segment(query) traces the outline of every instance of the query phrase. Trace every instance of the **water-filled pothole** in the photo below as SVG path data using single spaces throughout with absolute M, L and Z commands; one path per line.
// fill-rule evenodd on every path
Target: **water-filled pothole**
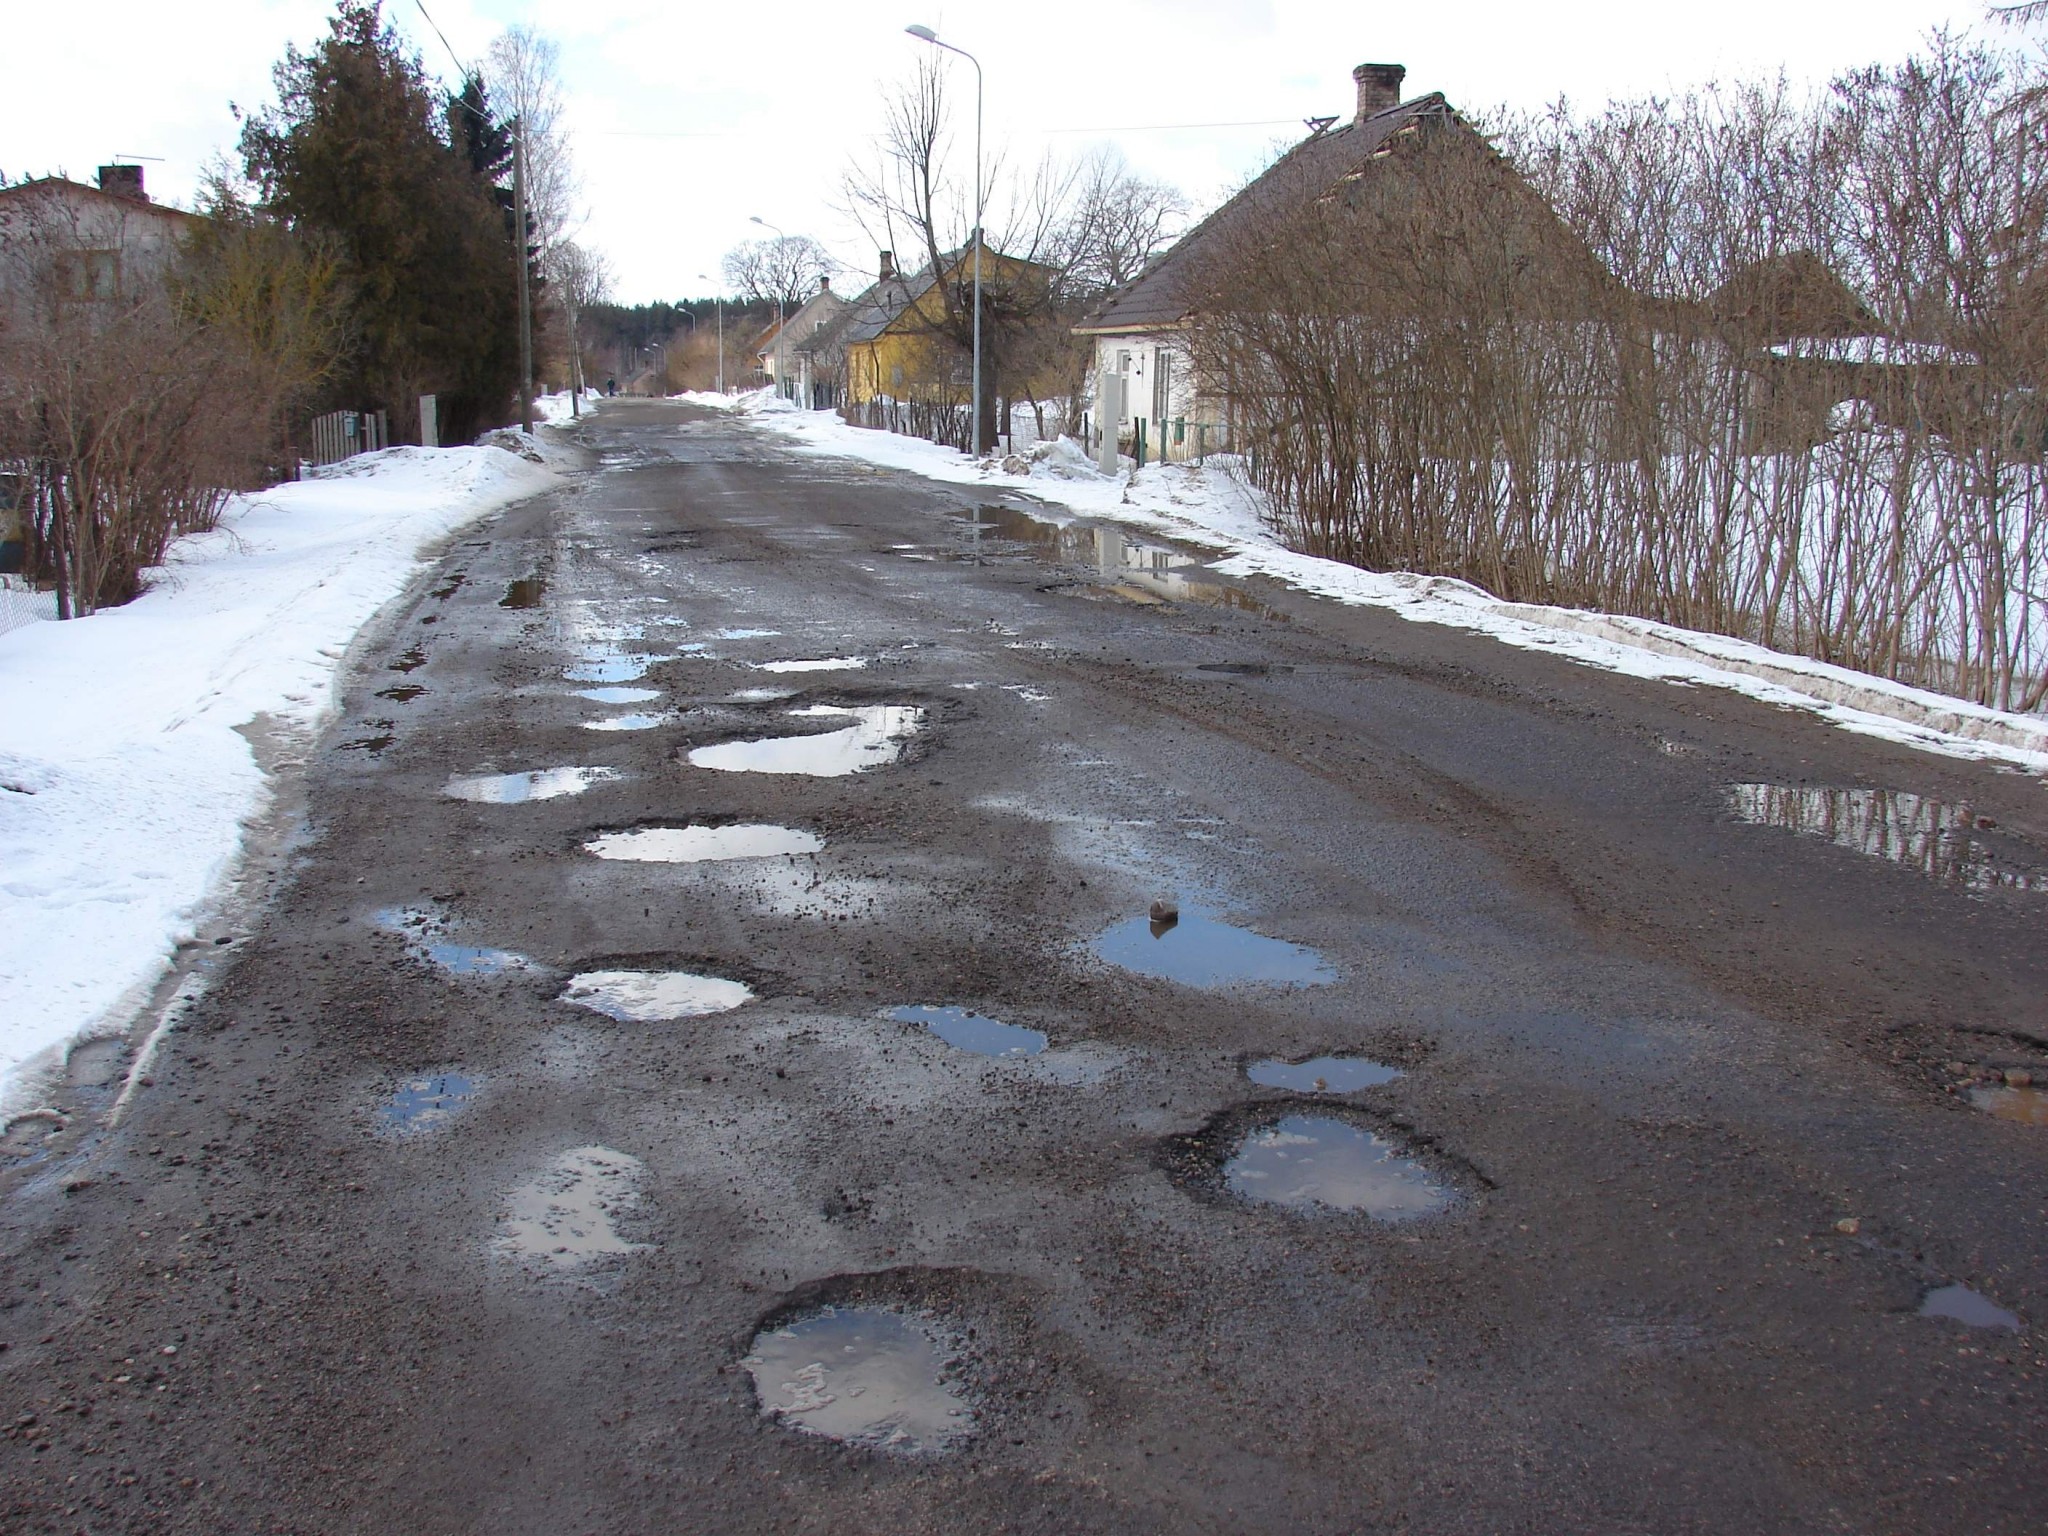
M 951 1046 L 981 1055 L 995 1057 L 1035 1056 L 1046 1050 L 1049 1038 L 1042 1032 L 978 1015 L 958 1006 L 903 1005 L 889 1010 L 888 1016 L 900 1022 L 922 1026 Z
M 610 970 L 586 972 L 572 976 L 560 999 L 622 1022 L 659 1022 L 705 1016 L 737 1008 L 754 998 L 753 990 L 742 982 L 681 971 Z
M 676 718 L 673 714 L 662 712 L 633 712 L 625 714 L 580 722 L 583 728 L 594 731 L 615 732 L 630 732 L 652 729 L 671 722 Z
M 1092 947 L 1099 958 L 1124 969 L 1197 987 L 1220 987 L 1234 984 L 1323 985 L 1336 981 L 1336 973 L 1314 949 L 1265 936 L 1223 921 L 1199 907 L 1182 907 L 1176 920 L 1162 921 L 1140 916 L 1117 923 L 1098 936 Z
M 1294 1114 L 1248 1129 L 1220 1170 L 1225 1187 L 1239 1197 L 1299 1210 L 1360 1213 L 1392 1223 L 1442 1212 L 1456 1199 L 1452 1188 L 1393 1142 L 1352 1121 L 1328 1115 Z
M 2036 1126 L 2048 1126 L 2048 1091 L 2030 1086 L 1994 1086 L 1973 1087 L 1969 1092 L 1970 1101 L 1975 1108 L 2000 1119 Z
M 509 609 L 532 609 L 542 606 L 546 590 L 546 580 L 539 572 L 509 583 L 499 605 Z
M 601 704 L 612 705 L 621 705 L 651 702 L 661 697 L 661 689 L 646 687 L 598 686 L 574 690 L 575 696 Z
M 424 665 L 427 659 L 423 647 L 416 644 L 396 656 L 388 665 L 388 670 L 403 673 L 408 673 Z
M 1739 820 L 1825 839 L 1844 849 L 1902 866 L 1939 883 L 1971 891 L 2048 892 L 2048 871 L 2001 863 L 1989 846 L 1971 834 L 1985 823 L 1966 805 L 1944 803 L 1904 791 L 1794 787 L 1744 782 L 1727 787 L 1728 803 Z
M 452 976 L 489 978 L 544 969 L 525 956 L 503 949 L 454 943 L 446 937 L 448 922 L 439 912 L 420 908 L 382 908 L 372 916 L 376 926 L 402 937 L 414 958 L 421 960 Z
M 603 767 L 559 767 L 523 772 L 469 776 L 452 778 L 444 788 L 444 794 L 457 799 L 489 804 L 513 804 L 544 800 L 582 793 L 594 785 L 619 778 L 619 770 Z
M 623 1257 L 648 1245 L 629 1241 L 619 1231 L 619 1221 L 637 1212 L 644 1166 L 638 1159 L 613 1149 L 595 1145 L 570 1149 L 556 1156 L 535 1179 L 511 1192 L 495 1246 L 506 1256 L 547 1265 L 560 1273 Z
M 1296 1063 L 1270 1058 L 1252 1062 L 1246 1069 L 1246 1076 L 1255 1084 L 1305 1093 L 1347 1094 L 1403 1077 L 1403 1070 L 1362 1057 L 1322 1056 Z
M 851 706 L 816 705 L 786 712 L 794 719 L 849 719 L 855 722 L 837 731 L 729 742 L 692 749 L 686 756 L 692 766 L 718 770 L 830 777 L 845 775 L 891 764 L 900 756 L 909 737 L 922 727 L 925 712 L 916 706 Z
M 845 1443 L 910 1454 L 943 1452 L 958 1446 L 973 1432 L 973 1413 L 953 1372 L 954 1352 L 931 1324 L 899 1312 L 869 1307 L 827 1308 L 809 1317 L 761 1329 L 742 1363 L 752 1376 L 762 1413 L 793 1429 Z
M 870 663 L 866 657 L 834 657 L 828 658 L 782 660 L 749 663 L 754 669 L 774 673 L 801 673 L 855 670 L 867 667 Z
M 978 558 L 1003 551 L 987 549 L 989 542 L 1007 541 L 1042 561 L 1092 567 L 1098 583 L 1125 590 L 1125 595 L 1234 608 L 1281 620 L 1286 619 L 1236 584 L 1219 578 L 1202 563 L 1202 557 L 1172 546 L 1134 537 L 1116 526 L 1083 522 L 1056 524 L 1001 505 L 984 505 L 968 519 L 957 520 L 956 531 L 966 548 L 956 550 L 956 557 Z
M 449 1072 L 431 1076 L 404 1080 L 380 1108 L 378 1117 L 384 1129 L 401 1134 L 416 1134 L 437 1128 L 465 1109 L 476 1092 L 476 1079 L 461 1073 Z
M 1945 1318 L 1978 1328 L 1997 1328 L 2017 1332 L 2022 1325 L 2019 1317 L 1977 1292 L 1960 1284 L 1952 1284 L 1928 1290 L 1918 1309 L 1920 1316 Z
M 568 681 L 599 684 L 616 684 L 630 682 L 642 677 L 651 667 L 667 658 L 653 654 L 628 652 L 616 647 L 598 645 L 584 648 L 582 658 L 565 668 L 563 675 Z
M 601 858 L 628 861 L 675 863 L 746 859 L 816 853 L 824 847 L 823 839 L 810 832 L 776 825 L 746 823 L 717 826 L 645 827 L 604 834 L 585 843 L 583 848 Z
M 401 684 L 377 691 L 377 697 L 399 702 L 409 702 L 428 692 L 423 685 L 413 684 Z

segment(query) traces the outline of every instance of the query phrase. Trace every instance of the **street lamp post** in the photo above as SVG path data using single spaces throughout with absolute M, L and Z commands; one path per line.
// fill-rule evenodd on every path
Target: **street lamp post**
M 982 166 L 983 78 L 981 66 L 975 56 L 965 50 L 940 40 L 930 26 L 914 24 L 905 28 L 908 34 L 932 45 L 967 58 L 975 66 L 977 81 L 975 148 L 975 188 L 972 357 L 972 423 L 971 436 L 973 456 L 979 458 L 982 450 L 981 434 L 982 222 L 984 212 Z
M 775 298 L 776 314 L 776 345 L 780 343 L 780 332 L 783 320 L 783 298 L 778 282 Z M 757 215 L 751 216 L 749 221 L 770 230 L 781 240 L 787 240 L 787 235 L 783 230 Z M 773 379 L 778 393 L 781 393 L 782 381 L 778 373 Z
M 722 294 L 715 296 L 717 320 L 717 361 L 716 366 L 717 392 L 724 394 L 723 373 L 724 348 L 723 342 L 722 307 Z M 708 275 L 698 274 L 699 280 L 709 282 Z

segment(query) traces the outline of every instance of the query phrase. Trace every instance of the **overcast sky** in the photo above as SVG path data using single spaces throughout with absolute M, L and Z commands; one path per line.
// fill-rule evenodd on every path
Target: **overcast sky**
M 574 147 L 588 206 L 583 238 L 607 254 L 625 301 L 709 294 L 724 250 L 762 232 L 749 216 L 822 239 L 857 272 L 874 266 L 868 243 L 835 207 L 843 165 L 876 131 L 882 89 L 905 77 L 922 45 L 902 32 L 915 21 L 979 55 L 986 73 L 987 142 L 1017 163 L 1114 142 L 1140 172 L 1179 184 L 1202 208 L 1258 167 L 1312 115 L 1350 113 L 1352 65 L 1368 61 L 1406 64 L 1409 96 L 1440 89 L 1458 107 L 1538 106 L 1564 95 L 1581 104 L 1781 71 L 1806 84 L 1859 64 L 1902 60 L 1936 27 L 1983 31 L 1984 0 L 1724 0 L 1690 7 L 1647 0 L 1453 0 L 1433 5 L 1377 5 L 1354 0 L 1118 0 L 1112 4 L 1026 6 L 965 0 L 779 0 L 746 6 L 697 0 L 426 0 L 456 56 L 474 60 L 506 24 L 528 22 L 562 44 Z M 187 202 L 206 161 L 234 145 L 230 106 L 268 103 L 270 68 L 291 41 L 306 47 L 324 33 L 328 0 L 85 0 L 11 8 L 5 29 L 12 66 L 0 98 L 0 171 L 11 177 L 62 171 L 82 179 L 115 155 L 143 156 L 152 193 Z M 414 0 L 388 0 L 387 12 L 433 72 L 452 79 L 457 69 Z M 959 101 L 971 110 L 971 69 L 959 64 Z

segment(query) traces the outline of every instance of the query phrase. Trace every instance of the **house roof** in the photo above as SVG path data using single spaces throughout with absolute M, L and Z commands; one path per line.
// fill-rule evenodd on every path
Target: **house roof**
M 903 312 L 930 290 L 936 281 L 935 272 L 951 272 L 962 264 L 969 252 L 964 247 L 942 254 L 937 270 L 930 264 L 907 278 L 900 274 L 875 284 L 855 302 L 854 315 L 842 338 L 848 346 L 876 339 L 900 318 Z M 1044 265 L 984 248 L 984 281 L 989 263 L 1013 269 L 1030 267 L 1050 271 Z
M 203 216 L 143 197 L 139 198 L 107 192 L 98 187 L 59 176 L 46 176 L 0 188 L 0 200 L 24 200 L 30 196 L 45 196 L 57 193 L 78 194 L 118 207 L 123 211 L 150 214 L 183 221 L 199 220 Z
M 1142 273 L 1114 293 L 1074 328 L 1079 335 L 1172 329 L 1185 322 L 1191 309 L 1186 287 L 1200 249 L 1209 239 L 1243 230 L 1320 196 L 1387 148 L 1390 139 L 1423 119 L 1455 117 L 1441 93 L 1431 93 L 1331 130 L 1311 134 L 1149 264 Z
M 1796 250 L 1748 264 L 1737 271 L 1708 297 L 1706 309 L 1714 320 L 1775 341 L 1796 338 L 1851 338 L 1878 335 L 1883 327 L 1868 305 L 1820 258 L 1808 250 Z

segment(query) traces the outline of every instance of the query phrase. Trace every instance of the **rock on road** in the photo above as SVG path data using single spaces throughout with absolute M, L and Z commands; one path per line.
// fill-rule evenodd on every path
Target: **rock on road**
M 105 1113 L 134 1058 L 104 1046 L 75 1060 L 60 1135 L 8 1136 L 0 1199 L 0 1528 L 10 1532 L 1290 1531 L 2037 1532 L 2048 1481 L 2048 1135 L 2029 1076 L 2048 1082 L 2048 810 L 2033 778 L 1872 742 L 1743 698 L 1611 676 L 1453 631 L 1214 577 L 1188 552 L 857 464 L 797 455 L 746 424 L 671 404 L 613 401 L 579 430 L 588 472 L 471 530 L 356 649 L 344 711 L 267 829 L 279 876 L 237 919 L 116 1122 Z

